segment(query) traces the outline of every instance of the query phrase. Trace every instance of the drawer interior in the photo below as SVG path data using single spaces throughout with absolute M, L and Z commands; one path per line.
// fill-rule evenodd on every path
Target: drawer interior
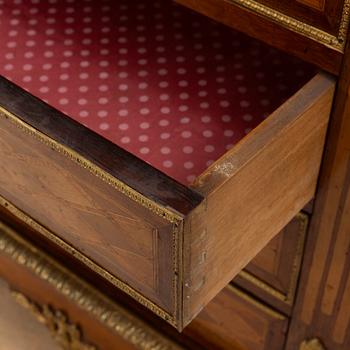
M 14 0 L 2 4 L 0 17 L 0 73 L 4 76 L 82 124 L 145 161 L 185 185 L 189 185 L 211 164 L 244 137 L 315 75 L 314 67 L 180 6 L 176 6 L 170 1 L 87 1 L 76 3 L 68 1 L 19 4 Z

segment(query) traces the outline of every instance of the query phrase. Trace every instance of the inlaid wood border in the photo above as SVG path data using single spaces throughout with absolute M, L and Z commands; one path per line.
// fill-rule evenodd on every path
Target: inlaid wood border
M 172 272 L 173 270 L 172 284 L 174 293 L 173 302 L 174 315 L 170 314 L 161 308 L 130 286 L 98 265 L 78 250 L 60 238 L 48 229 L 36 222 L 25 213 L 4 198 L 0 196 L 0 205 L 4 207 L 35 230 L 53 242 L 78 259 L 94 271 L 143 305 L 148 308 L 157 315 L 177 328 L 181 322 L 178 321 L 180 301 L 181 295 L 179 285 L 179 277 L 182 270 L 181 249 L 180 245 L 183 226 L 183 216 L 179 213 L 163 206 L 143 195 L 104 170 L 72 149 L 60 143 L 46 135 L 22 120 L 12 113 L 0 106 L 0 120 L 5 119 L 14 125 L 24 133 L 38 140 L 45 145 L 55 151 L 61 154 L 93 174 L 103 181 L 129 198 L 172 224 Z
M 45 237 L 64 250 L 69 254 L 77 259 L 92 270 L 141 304 L 172 325 L 176 327 L 177 325 L 176 318 L 172 315 L 171 315 L 148 299 L 131 287 L 104 269 L 72 246 L 68 244 L 62 239 L 46 228 L 38 223 L 0 195 L 0 206 L 4 208 L 17 218 Z M 177 286 L 177 280 L 173 280 L 174 286 Z M 1 222 L 0 227 L 1 229 Z M 0 250 L 1 252 L 1 245 Z

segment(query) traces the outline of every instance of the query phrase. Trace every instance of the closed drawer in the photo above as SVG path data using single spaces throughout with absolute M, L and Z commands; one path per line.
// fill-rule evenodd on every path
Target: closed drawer
M 308 224 L 308 215 L 300 212 L 282 231 L 271 240 L 268 244 L 246 267 L 234 280 L 234 283 L 254 294 L 265 301 L 286 313 L 290 313 L 292 308 L 301 265 L 304 246 Z
M 284 316 L 257 301 L 237 288 L 232 286 L 228 286 L 208 304 L 206 308 L 202 311 L 184 331 L 184 335 L 188 336 L 196 340 L 200 344 L 202 349 L 249 350 L 282 349 L 284 344 L 288 325 L 288 319 Z
M 226 24 L 246 33 L 251 36 L 265 41 L 288 52 L 292 52 L 302 58 L 312 62 L 333 73 L 340 73 L 342 55 L 344 51 L 349 24 L 348 2 L 343 0 L 228 0 L 177 0 L 175 1 L 216 20 Z
M 2 345 L 8 345 L 5 349 L 24 349 L 24 343 L 31 349 L 73 349 L 96 350 L 145 350 L 154 348 L 164 350 L 186 350 L 153 328 L 120 304 L 111 300 L 72 272 L 21 237 L 22 229 L 14 230 L 0 222 L 0 286 L 2 301 L 6 303 L 6 307 L 1 310 L 12 313 L 7 320 L 6 326 L 1 329 L 1 337 Z M 13 310 L 11 306 L 17 300 L 18 308 Z M 28 314 L 22 319 L 21 314 L 25 309 Z M 18 335 L 18 340 L 14 339 L 13 335 Z M 17 309 L 21 306 L 24 310 Z M 9 329 L 11 334 L 6 334 Z
M 80 8 L 61 5 L 55 7 L 21 7 L 20 13 L 14 1 L 3 10 L 0 29 L 5 35 L 16 22 L 16 35 L 2 46 L 2 73 L 22 87 L 15 85 L 4 78 L 0 82 L 0 192 L 2 205 L 91 269 L 181 330 L 292 218 L 314 195 L 334 88 L 334 79 L 324 73 L 314 74 L 314 68 L 256 42 L 248 42 L 240 35 L 183 9 L 174 10 L 170 2 L 151 4 L 140 0 L 132 5 L 109 1 L 103 6 L 96 1 L 81 11 L 100 13 L 94 23 L 89 15 L 80 16 Z M 75 121 L 25 91 L 29 91 L 71 115 Z M 212 34 L 210 45 L 195 40 L 204 31 Z M 164 38 L 174 38 L 180 42 L 175 46 Z M 228 43 L 241 48 L 237 55 Z M 35 21 L 26 14 L 37 13 Z M 37 29 L 49 23 L 45 32 Z M 144 22 L 135 27 L 133 20 Z M 73 13 L 66 21 L 66 11 Z M 144 20 L 153 16 L 155 21 Z

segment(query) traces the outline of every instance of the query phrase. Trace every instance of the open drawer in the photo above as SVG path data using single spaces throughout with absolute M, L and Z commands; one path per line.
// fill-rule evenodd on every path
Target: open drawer
M 180 330 L 273 238 L 314 195 L 335 84 L 334 79 L 297 60 L 170 3 L 139 0 L 133 2 L 111 1 L 68 2 L 18 5 L 16 1 L 9 1 L 1 7 L 0 18 L 0 49 L 0 71 L 5 77 L 0 79 L 0 195 L 2 205 L 92 269 Z

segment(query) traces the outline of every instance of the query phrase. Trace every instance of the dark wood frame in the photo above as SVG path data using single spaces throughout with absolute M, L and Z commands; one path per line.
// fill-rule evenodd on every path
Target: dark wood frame
M 246 8 L 242 7 L 231 1 L 223 0 L 176 0 L 176 2 L 238 30 L 262 41 L 301 58 L 306 61 L 310 62 L 333 74 L 339 74 L 342 60 L 343 53 L 314 40 L 314 39 L 293 31 L 288 26 L 284 26 L 266 17 L 257 15 L 257 13 Z

